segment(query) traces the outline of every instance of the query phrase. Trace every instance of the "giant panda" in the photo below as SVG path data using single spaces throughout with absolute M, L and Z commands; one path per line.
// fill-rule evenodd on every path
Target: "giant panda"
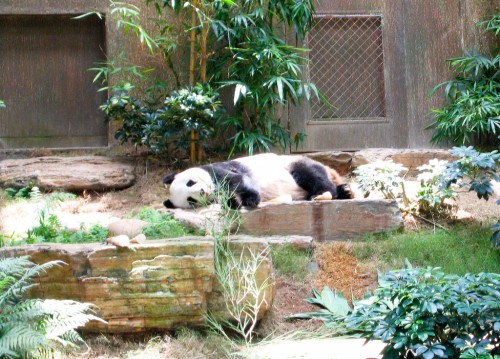
M 170 197 L 162 203 L 168 208 L 190 208 L 197 205 L 208 203 L 211 196 L 223 182 L 230 193 L 229 205 L 233 208 L 247 207 L 252 209 L 262 202 L 289 195 L 294 200 L 311 200 L 321 198 L 326 194 L 327 199 L 349 199 L 354 197 L 348 185 L 344 184 L 339 174 L 334 170 L 322 164 L 307 157 L 298 155 L 280 155 L 267 153 L 244 157 L 228 161 L 214 163 L 198 167 L 191 168 L 179 173 L 172 173 L 164 177 L 163 183 L 169 189 Z

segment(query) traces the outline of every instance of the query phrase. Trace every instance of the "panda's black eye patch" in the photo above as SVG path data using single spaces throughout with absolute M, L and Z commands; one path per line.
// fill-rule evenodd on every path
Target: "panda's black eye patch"
M 196 182 L 192 180 L 189 180 L 186 184 L 187 187 L 190 187 L 196 184 Z
M 187 200 L 188 203 L 193 205 L 198 203 L 199 202 L 195 199 L 191 197 L 188 197 Z

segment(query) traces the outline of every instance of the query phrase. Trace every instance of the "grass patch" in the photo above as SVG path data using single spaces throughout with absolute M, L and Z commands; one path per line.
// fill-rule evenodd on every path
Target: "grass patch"
M 309 251 L 289 245 L 285 245 L 283 246 L 273 247 L 271 251 L 272 259 L 274 268 L 278 274 L 288 277 L 292 279 L 301 281 L 305 279 L 309 273 L 307 266 L 312 254 Z
M 14 246 L 27 244 L 50 243 L 89 243 L 104 242 L 108 236 L 108 229 L 96 223 L 87 229 L 82 228 L 75 232 L 73 232 L 61 227 L 56 217 L 52 217 L 51 222 L 41 222 L 39 226 L 35 227 L 28 231 L 28 237 L 18 240 L 11 240 L 10 245 Z
M 150 224 L 144 228 L 143 232 L 147 239 L 152 239 L 173 238 L 196 234 L 194 231 L 191 231 L 182 225 L 169 214 L 159 212 L 159 211 L 149 207 L 145 207 L 140 209 L 138 213 L 131 217 L 148 222 Z
M 441 267 L 444 272 L 452 274 L 462 275 L 466 273 L 492 272 L 500 273 L 500 251 L 494 248 L 489 239 L 492 233 L 489 229 L 476 224 L 454 226 L 449 231 L 439 230 L 435 231 L 423 230 L 411 232 L 367 236 L 363 242 L 356 242 L 353 246 L 353 252 L 356 257 L 364 261 L 369 260 L 375 261 L 380 271 L 403 268 L 405 257 L 415 266 L 424 266 Z

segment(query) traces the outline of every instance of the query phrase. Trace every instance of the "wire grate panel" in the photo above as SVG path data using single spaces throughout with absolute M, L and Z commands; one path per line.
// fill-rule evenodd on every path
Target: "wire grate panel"
M 309 73 L 310 81 L 315 84 L 331 105 L 323 103 L 316 99 L 311 102 L 311 121 L 350 120 L 385 117 L 384 78 L 382 32 L 382 16 L 353 16 L 315 15 L 314 25 L 307 39 L 307 46 L 310 50 L 309 57 Z

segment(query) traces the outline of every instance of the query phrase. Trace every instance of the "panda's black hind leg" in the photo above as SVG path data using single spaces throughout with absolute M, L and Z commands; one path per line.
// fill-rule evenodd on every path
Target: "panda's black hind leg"
M 340 184 L 342 185 L 338 185 L 337 188 L 338 199 L 350 199 L 354 198 L 354 194 L 348 184 Z
M 333 199 L 340 198 L 336 186 L 330 180 L 328 174 L 323 165 L 315 162 L 304 161 L 300 161 L 293 164 L 290 172 L 296 183 L 308 193 L 307 199 L 309 200 L 328 191 L 332 194 Z

